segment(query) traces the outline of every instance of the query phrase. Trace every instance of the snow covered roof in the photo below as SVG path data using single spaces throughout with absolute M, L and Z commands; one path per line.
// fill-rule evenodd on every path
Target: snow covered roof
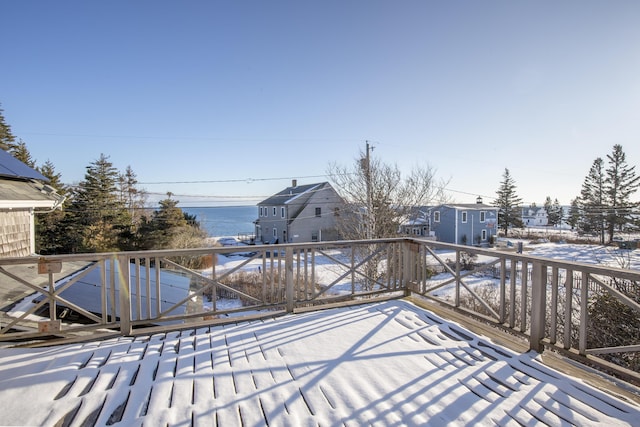
M 121 338 L 38 349 L 0 348 L 0 419 L 2 424 L 15 425 L 292 425 L 502 425 L 602 425 L 635 426 L 640 418 L 640 407 L 546 366 L 536 353 L 514 353 L 404 300 L 388 301 L 147 336 Z
M 458 209 L 479 210 L 496 210 L 499 209 L 495 206 L 479 203 L 467 203 L 469 204 L 461 203 L 450 203 L 452 204 L 448 204 L 442 205 L 452 208 Z

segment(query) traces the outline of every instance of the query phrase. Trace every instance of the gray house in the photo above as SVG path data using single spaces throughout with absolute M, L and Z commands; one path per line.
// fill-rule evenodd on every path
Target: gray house
M 344 204 L 342 199 L 331 185 L 327 182 L 305 185 L 298 185 L 294 179 L 291 186 L 268 198 L 258 204 L 258 218 L 255 223 L 256 242 L 267 243 L 289 243 L 314 242 L 338 239 L 336 221 Z
M 469 245 L 482 245 L 490 243 L 496 234 L 497 228 L 498 208 L 494 206 L 484 204 L 479 196 L 475 204 L 445 204 L 430 208 L 429 215 L 430 231 L 434 233 L 438 241 L 450 243 Z
M 46 184 L 49 180 L 41 174 L 3 150 L 0 150 L 0 257 L 10 257 L 29 256 L 35 252 L 35 222 L 34 215 L 36 211 L 45 211 L 53 209 L 61 205 L 64 199 L 61 195 L 57 194 L 53 188 Z

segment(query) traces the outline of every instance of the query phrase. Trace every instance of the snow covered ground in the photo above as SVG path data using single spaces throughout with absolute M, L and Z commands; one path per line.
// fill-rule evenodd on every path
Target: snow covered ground
M 543 365 L 535 353 L 515 354 L 405 301 L 396 300 L 379 303 L 291 315 L 270 319 L 135 338 L 124 338 L 38 349 L 0 349 L 0 425 L 134 425 L 311 426 L 407 425 L 436 426 L 498 425 L 503 426 L 566 425 L 589 426 L 637 426 L 640 419 L 640 406 L 615 397 Z

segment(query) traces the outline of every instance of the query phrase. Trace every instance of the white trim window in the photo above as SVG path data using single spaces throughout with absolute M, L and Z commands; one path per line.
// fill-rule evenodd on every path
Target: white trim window
M 281 218 L 285 218 L 285 207 L 281 207 Z
M 487 231 L 486 229 L 482 229 L 481 233 L 482 235 L 481 239 L 483 240 L 481 241 L 486 241 L 487 239 Z
M 440 211 L 434 211 L 434 222 L 439 223 L 440 221 Z
M 483 223 L 486 221 L 486 212 L 484 211 L 480 211 L 480 222 Z
M 463 223 L 467 223 L 467 213 L 468 212 L 464 211 L 462 212 L 461 213 L 461 222 Z
M 274 206 L 273 209 L 273 216 L 275 217 L 277 214 L 277 207 Z

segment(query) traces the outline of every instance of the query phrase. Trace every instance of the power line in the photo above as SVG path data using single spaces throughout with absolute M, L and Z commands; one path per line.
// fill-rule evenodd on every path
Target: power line
M 254 182 L 269 181 L 284 180 L 299 179 L 318 178 L 322 177 L 326 178 L 328 175 L 310 175 L 308 176 L 286 177 L 256 178 L 243 178 L 237 179 L 215 180 L 206 180 L 184 181 L 156 181 L 140 182 L 137 184 L 146 185 L 157 185 L 180 184 L 192 184 L 215 183 L 224 183 L 245 182 L 250 183 Z

